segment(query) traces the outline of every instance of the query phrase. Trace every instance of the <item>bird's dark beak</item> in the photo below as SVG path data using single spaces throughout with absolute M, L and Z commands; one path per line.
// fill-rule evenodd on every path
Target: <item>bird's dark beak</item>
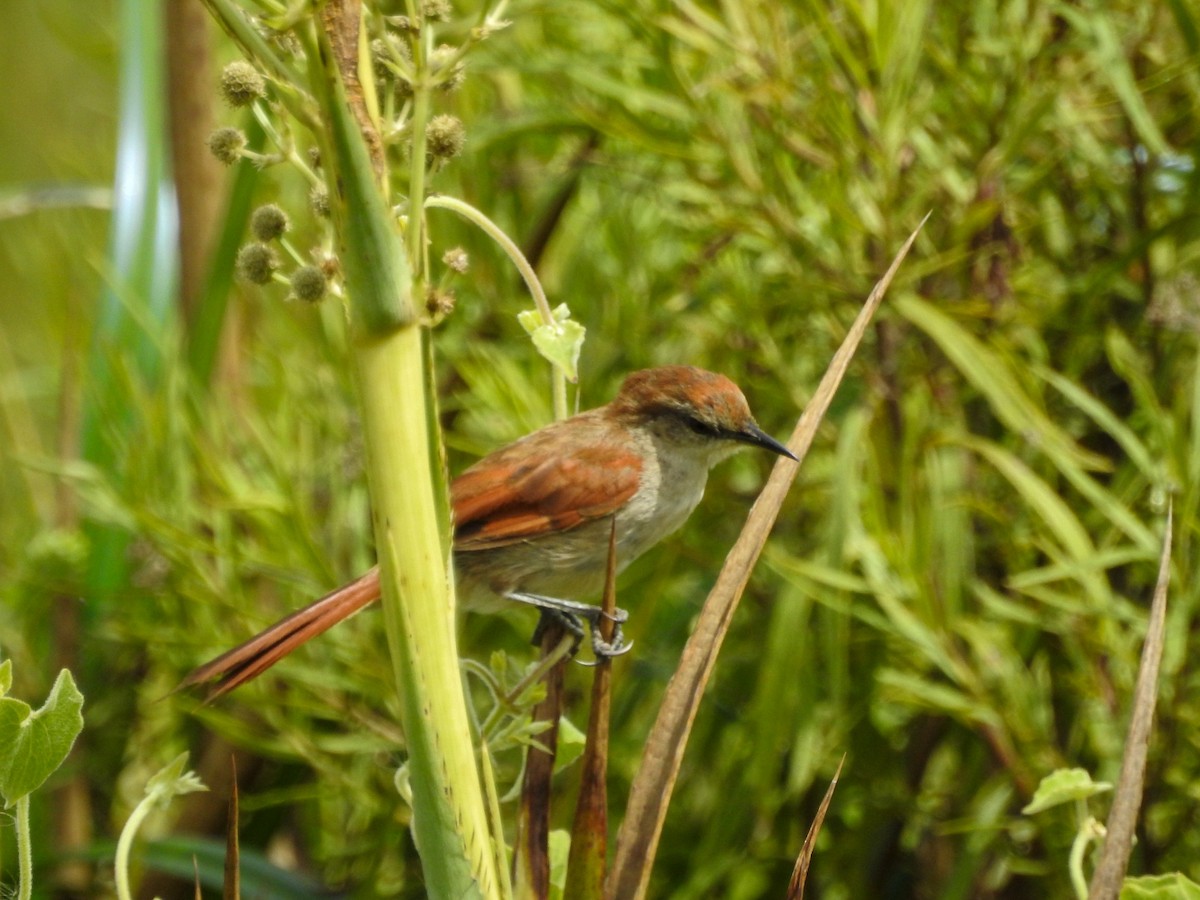
M 793 460 L 797 459 L 793 453 L 783 444 L 763 431 L 757 424 L 751 422 L 739 432 L 730 436 L 741 442 L 766 449 L 777 454 Z

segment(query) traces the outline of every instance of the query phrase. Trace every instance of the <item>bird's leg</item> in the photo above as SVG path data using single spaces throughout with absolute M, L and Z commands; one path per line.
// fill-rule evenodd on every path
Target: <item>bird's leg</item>
M 598 657 L 610 658 L 624 654 L 632 648 L 632 643 L 624 639 L 621 626 L 628 618 L 628 612 L 617 608 L 610 617 L 599 607 L 584 603 L 540 595 L 518 592 L 510 592 L 504 595 L 508 599 L 534 606 L 546 614 L 555 615 L 570 632 L 582 638 L 581 620 L 587 622 L 591 633 L 591 641 L 594 654 Z M 604 641 L 598 627 L 603 618 L 610 618 L 614 625 L 612 641 Z M 539 633 L 543 626 L 539 622 Z
M 573 657 L 577 652 L 584 635 L 584 630 L 578 616 L 555 609 L 541 608 L 539 612 L 539 619 L 530 643 L 536 646 L 541 644 L 547 628 L 558 624 L 574 639 L 568 655 Z

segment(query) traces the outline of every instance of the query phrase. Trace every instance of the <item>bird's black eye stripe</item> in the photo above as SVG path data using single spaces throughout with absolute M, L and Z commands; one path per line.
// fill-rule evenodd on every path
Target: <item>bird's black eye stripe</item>
M 692 416 L 684 416 L 683 419 L 688 428 L 697 434 L 709 437 L 716 437 L 720 436 L 719 429 L 713 424 Z

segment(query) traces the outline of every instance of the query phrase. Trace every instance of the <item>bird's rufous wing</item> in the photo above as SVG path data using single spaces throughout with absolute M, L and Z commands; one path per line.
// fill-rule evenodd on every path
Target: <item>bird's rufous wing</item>
M 537 538 L 546 534 L 565 531 L 615 513 L 638 489 L 642 468 L 641 457 L 629 448 L 600 441 L 563 452 L 563 443 L 537 432 L 533 437 L 545 447 L 524 446 L 530 439 L 485 458 L 461 474 L 450 487 L 455 520 L 455 550 L 460 552 L 490 549 Z

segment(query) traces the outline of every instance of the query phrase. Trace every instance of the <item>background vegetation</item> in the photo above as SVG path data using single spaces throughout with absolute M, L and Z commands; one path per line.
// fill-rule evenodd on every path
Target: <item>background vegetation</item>
M 629 369 L 682 361 L 721 370 L 741 383 L 766 430 L 785 435 L 863 296 L 923 214 L 933 213 L 801 478 L 732 631 L 688 755 L 656 872 L 658 897 L 780 897 L 809 820 L 843 751 L 849 755 L 808 880 L 811 897 L 1066 897 L 1066 854 L 1076 826 L 1067 813 L 1019 814 L 1044 773 L 1073 765 L 1112 781 L 1119 763 L 1167 495 L 1176 496 L 1175 575 L 1156 736 L 1133 872 L 1200 874 L 1200 696 L 1195 669 L 1200 464 L 1200 175 L 1200 14 L 1187 2 L 814 3 L 517 2 L 503 13 L 513 25 L 469 52 L 464 84 L 440 103 L 467 123 L 467 148 L 431 182 L 489 213 L 530 252 L 551 295 L 589 329 L 582 360 L 582 406 L 603 403 Z M 42 882 L 91 876 L 58 866 L 68 845 L 101 860 L 148 776 L 185 748 L 208 783 L 219 788 L 236 747 L 243 801 L 243 847 L 312 880 L 360 896 L 422 896 L 418 866 L 391 780 L 400 754 L 379 622 L 363 614 L 211 710 L 167 694 L 191 666 L 370 564 L 369 523 L 339 304 L 283 304 L 286 287 L 209 286 L 228 305 L 212 382 L 197 378 L 187 350 L 203 326 L 180 313 L 159 252 L 131 282 L 120 266 L 122 192 L 110 193 L 116 146 L 136 126 L 118 116 L 118 61 L 142 35 L 113 3 L 14 4 L 3 28 L 0 233 L 0 651 L 14 660 L 15 694 L 40 698 L 66 663 L 86 696 L 84 735 L 54 792 L 35 798 L 35 835 Z M 472 268 L 453 282 L 458 305 L 434 335 L 452 469 L 549 420 L 549 378 L 514 317 L 529 304 L 516 274 L 489 241 L 446 212 L 431 211 L 436 251 L 466 247 Z M 763 478 L 767 461 L 747 454 L 719 469 L 693 522 L 621 581 L 636 651 L 616 668 L 611 784 L 619 804 L 690 621 Z M 235 184 L 291 211 L 301 251 L 319 242 L 302 179 L 281 168 L 250 177 L 244 164 L 220 174 L 216 198 Z M 524 662 L 531 620 L 519 613 L 464 622 L 467 652 L 486 663 L 498 648 Z M 219 831 L 221 796 L 193 795 L 158 830 Z M 182 58 L 215 90 L 218 64 L 236 56 L 214 29 L 216 60 Z M 480 10 L 462 0 L 443 35 L 461 41 Z M 150 860 L 191 859 L 168 840 L 151 847 Z M 245 214 L 242 200 L 220 222 L 237 239 Z M 213 124 L 247 124 L 242 112 L 216 106 Z M 569 680 L 580 719 L 585 672 Z M 136 326 L 113 331 L 123 310 Z

